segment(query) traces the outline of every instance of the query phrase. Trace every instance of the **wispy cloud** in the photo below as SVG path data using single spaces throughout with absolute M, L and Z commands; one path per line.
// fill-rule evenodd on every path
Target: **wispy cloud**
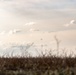
M 0 31 L 0 35 L 3 35 L 7 32 L 3 31 L 1 33 Z
M 30 23 L 26 23 L 25 26 L 29 26 L 37 24 L 34 22 L 28 22 Z
M 45 30 L 47 31 L 51 30 L 52 31 L 58 31 L 63 29 L 64 31 L 65 27 L 69 27 L 71 25 L 75 22 L 73 21 L 71 21 L 71 22 L 64 25 L 64 27 L 61 26 L 64 22 L 65 19 L 70 20 L 68 19 L 75 17 L 76 19 L 76 8 L 75 10 L 76 6 L 76 0 L 0 0 L 0 17 L 1 15 L 0 20 L 1 20 L 0 25 L 0 30 L 3 29 L 3 30 L 6 29 L 6 31 L 19 26 L 21 29 L 21 26 L 24 30 L 24 27 L 22 27 L 22 25 L 25 26 L 26 27 L 25 30 L 27 30 L 27 25 L 28 26 L 35 27 L 32 25 L 36 25 L 35 28 L 39 28 L 45 31 Z M 34 29 L 30 29 L 30 31 L 35 31 Z M 15 33 L 15 31 L 12 32 L 11 30 L 10 33 Z M 37 23 L 38 25 L 35 24 Z M 25 22 L 26 21 L 28 22 Z M 34 21 L 36 22 L 33 22 Z
M 39 31 L 39 29 L 35 29 L 32 28 L 29 30 L 30 32 Z
M 13 29 L 15 30 L 10 30 L 8 34 L 14 34 L 22 32 L 21 31 L 21 29 Z
M 75 24 L 75 20 L 71 20 L 70 23 L 71 24 Z
M 65 25 L 63 26 L 68 27 L 76 23 L 76 21 L 75 20 L 71 20 L 70 23 L 65 24 Z

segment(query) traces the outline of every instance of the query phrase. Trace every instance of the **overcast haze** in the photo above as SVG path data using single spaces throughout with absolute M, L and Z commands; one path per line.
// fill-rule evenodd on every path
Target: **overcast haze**
M 41 44 L 46 44 L 48 48 L 49 45 L 49 48 L 55 48 L 55 41 L 54 37 L 55 35 L 57 36 L 60 41 L 61 39 L 61 44 L 60 46 L 64 48 L 66 47 L 67 48 L 75 48 L 76 46 L 76 0 L 0 0 L 0 45 L 10 43 L 16 43 L 20 44 L 27 43 L 35 42 L 33 43 L 38 45 Z

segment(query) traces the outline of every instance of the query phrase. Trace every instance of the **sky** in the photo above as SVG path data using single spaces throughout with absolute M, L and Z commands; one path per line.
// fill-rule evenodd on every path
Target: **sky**
M 0 0 L 0 44 L 1 46 L 5 44 L 15 43 L 17 44 L 30 43 L 34 42 L 34 44 L 39 46 L 39 45 L 43 44 L 49 46 L 48 48 L 55 48 L 56 46 L 56 42 L 54 36 L 57 36 L 58 39 L 61 40 L 60 46 L 62 47 L 60 48 L 75 48 L 76 44 L 76 0 Z

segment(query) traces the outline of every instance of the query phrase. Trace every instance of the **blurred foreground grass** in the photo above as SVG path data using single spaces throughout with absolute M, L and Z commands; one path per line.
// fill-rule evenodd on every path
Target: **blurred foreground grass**
M 17 58 L 19 57 L 6 58 L 2 58 L 4 57 L 0 58 L 0 75 L 76 75 L 76 57 L 64 57 L 64 58 L 52 56 L 50 57 L 26 57 L 28 58 L 23 57 Z

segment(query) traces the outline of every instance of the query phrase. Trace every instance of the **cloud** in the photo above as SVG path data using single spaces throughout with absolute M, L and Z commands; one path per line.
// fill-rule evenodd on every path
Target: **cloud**
M 63 26 L 68 27 L 70 26 L 70 24 L 66 24 Z
M 11 30 L 10 29 L 9 34 L 14 34 L 22 32 L 21 31 L 21 29 L 13 29 L 15 30 Z
M 32 28 L 29 30 L 30 32 L 39 31 L 39 29 L 35 29 Z
M 0 35 L 3 35 L 7 32 L 3 31 L 1 33 L 0 31 Z
M 25 26 L 28 26 L 35 25 L 35 22 L 28 22 L 30 23 L 26 23 Z
M 64 19 L 66 18 L 67 19 L 68 17 L 68 20 L 72 17 L 74 16 L 75 17 L 76 12 L 75 8 L 73 9 L 71 9 L 73 4 L 73 0 L 71 3 L 68 2 L 72 0 L 66 0 L 68 1 L 64 0 L 1 0 L 2 2 L 0 2 L 0 8 L 1 6 L 0 12 L 1 10 L 0 14 L 1 12 L 1 18 L 0 18 L 1 20 L 0 25 L 2 25 L 0 28 L 0 29 L 3 28 L 9 30 L 7 29 L 11 29 L 18 26 L 18 24 L 20 28 L 21 26 L 19 25 L 27 26 L 25 27 L 30 26 L 37 24 L 35 22 L 36 22 L 40 25 L 34 26 L 37 28 L 41 28 L 39 29 L 46 30 L 44 29 L 48 30 L 48 29 L 52 31 L 56 31 L 58 30 L 59 32 L 59 27 L 61 31 L 61 29 L 65 29 L 64 27 L 60 28 L 60 25 L 64 23 Z M 69 24 L 65 25 L 67 27 L 70 25 L 67 25 Z M 31 21 L 36 21 L 34 22 L 33 22 Z M 26 20 L 27 22 L 24 21 Z M 4 2 L 2 1 L 6 1 Z M 27 30 L 26 28 L 25 30 Z
M 0 32 L 0 36 L 1 35 L 13 34 L 20 33 L 21 31 L 21 29 L 15 29 L 13 30 L 8 31 L 10 32 L 4 31 Z
M 63 26 L 68 27 L 76 23 L 76 21 L 75 20 L 71 20 L 70 23 L 65 24 L 65 25 Z
M 71 20 L 70 23 L 71 24 L 75 24 L 75 20 Z

